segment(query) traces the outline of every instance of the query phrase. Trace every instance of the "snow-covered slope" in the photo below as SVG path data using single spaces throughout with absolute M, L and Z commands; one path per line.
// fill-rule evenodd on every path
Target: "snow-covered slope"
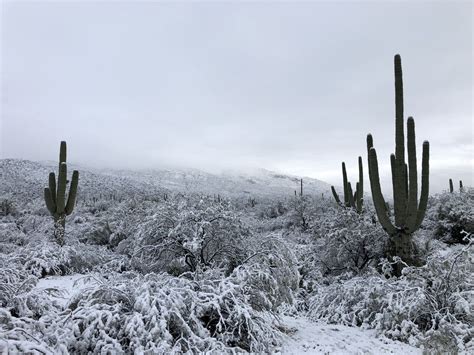
M 69 171 L 76 169 L 80 170 L 80 195 L 85 196 L 115 194 L 119 193 L 123 196 L 142 194 L 159 194 L 167 190 L 202 193 L 211 195 L 218 194 L 225 196 L 292 196 L 296 189 L 299 194 L 300 182 L 299 177 L 275 173 L 267 170 L 261 169 L 245 173 L 231 171 L 218 174 L 213 174 L 194 169 L 156 170 L 131 171 L 127 170 L 99 170 L 76 166 L 68 164 Z M 9 193 L 19 197 L 34 198 L 41 196 L 43 187 L 47 184 L 48 172 L 57 170 L 56 164 L 52 162 L 41 163 L 14 159 L 0 160 L 0 193 Z M 328 194 L 330 186 L 326 183 L 316 179 L 303 178 L 305 194 L 318 195 L 322 193 Z
M 57 164 L 51 162 L 41 163 L 24 160 L 10 159 L 0 160 L 0 194 L 12 196 L 19 203 L 27 202 L 43 196 L 43 188 L 47 186 L 48 182 L 48 174 L 52 171 L 57 172 L 58 169 Z M 148 184 L 145 182 L 131 179 L 124 177 L 111 174 L 101 173 L 97 173 L 92 170 L 68 164 L 68 177 L 72 175 L 72 170 L 76 169 L 80 170 L 79 196 L 78 199 L 86 199 L 94 197 L 101 198 L 121 198 L 138 195 L 160 194 L 163 190 L 157 185 Z

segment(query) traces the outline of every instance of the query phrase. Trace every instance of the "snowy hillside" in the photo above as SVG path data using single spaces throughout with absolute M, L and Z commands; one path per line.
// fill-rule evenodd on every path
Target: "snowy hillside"
M 220 174 L 212 174 L 194 169 L 156 170 L 135 171 L 125 170 L 100 170 L 69 165 L 70 171 L 77 169 L 81 171 L 79 188 L 83 197 L 88 197 L 96 194 L 130 196 L 148 194 L 161 195 L 167 191 L 200 193 L 202 194 L 241 197 L 270 197 L 274 196 L 287 197 L 294 196 L 294 191 L 300 192 L 300 177 L 275 173 L 264 169 L 256 170 L 250 173 L 233 172 L 231 171 Z M 52 171 L 57 171 L 57 165 L 50 162 L 39 163 L 24 160 L 4 159 L 0 161 L 0 192 L 6 193 L 25 194 L 36 197 L 42 196 L 42 189 L 38 189 L 38 186 L 46 186 L 48 173 Z M 304 194 L 318 195 L 325 194 L 329 196 L 331 186 L 321 181 L 304 177 L 303 182 Z

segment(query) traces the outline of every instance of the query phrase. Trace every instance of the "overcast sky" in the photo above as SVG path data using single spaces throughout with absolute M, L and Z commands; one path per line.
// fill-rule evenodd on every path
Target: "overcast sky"
M 447 189 L 449 177 L 473 185 L 473 124 L 472 120 L 473 68 L 473 7 L 471 2 L 237 2 L 87 2 L 2 2 L 1 54 L 2 66 L 1 136 L 0 157 L 36 160 L 57 160 L 60 139 L 68 141 L 68 161 L 83 165 L 125 168 L 157 168 L 175 165 L 211 170 L 262 167 L 272 170 L 317 178 L 341 185 L 340 164 L 344 159 L 355 181 L 357 158 L 361 154 L 366 165 L 366 133 L 373 133 L 386 189 L 390 188 L 389 156 L 394 150 L 394 99 L 393 54 L 401 53 L 404 73 L 405 113 L 415 118 L 419 164 L 423 139 L 431 143 L 431 192 Z

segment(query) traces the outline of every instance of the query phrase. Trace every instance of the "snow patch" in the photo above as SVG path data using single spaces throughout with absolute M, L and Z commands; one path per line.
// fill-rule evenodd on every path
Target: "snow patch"
M 51 300 L 56 302 L 63 307 L 65 307 L 70 298 L 75 294 L 87 287 L 96 283 L 85 275 L 81 274 L 72 274 L 74 275 L 58 276 L 51 276 L 40 279 L 35 287 L 36 289 L 48 291 Z
M 364 330 L 357 328 L 340 325 L 336 325 L 317 322 L 313 322 L 305 318 L 295 318 L 287 316 L 282 318 L 284 324 L 290 329 L 287 340 L 282 347 L 279 354 L 284 355 L 313 354 L 333 354 L 337 355 L 368 354 L 380 355 L 381 354 L 422 354 L 422 350 L 404 343 L 398 342 L 385 338 L 377 338 L 375 330 Z

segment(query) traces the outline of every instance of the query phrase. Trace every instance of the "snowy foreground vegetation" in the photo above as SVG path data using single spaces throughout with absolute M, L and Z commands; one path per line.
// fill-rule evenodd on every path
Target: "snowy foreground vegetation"
M 76 207 L 66 221 L 65 245 L 60 247 L 53 237 L 53 221 L 41 196 L 48 169 L 40 164 L 13 160 L 1 162 L 0 181 L 0 353 L 86 354 L 91 353 L 115 354 L 233 353 L 375 353 L 474 353 L 473 331 L 474 277 L 471 233 L 474 228 L 474 190 L 467 188 L 463 191 L 430 196 L 425 220 L 414 236 L 420 266 L 405 266 L 400 277 L 393 276 L 393 261 L 383 258 L 388 237 L 378 222 L 369 198 L 365 200 L 363 214 L 337 206 L 329 192 L 296 196 L 289 189 L 288 194 L 219 193 L 215 195 L 193 189 L 160 189 L 155 185 L 110 174 L 84 173 L 79 187 Z M 386 352 L 376 348 L 376 344 L 386 344 Z M 341 344 L 352 338 L 355 344 Z

